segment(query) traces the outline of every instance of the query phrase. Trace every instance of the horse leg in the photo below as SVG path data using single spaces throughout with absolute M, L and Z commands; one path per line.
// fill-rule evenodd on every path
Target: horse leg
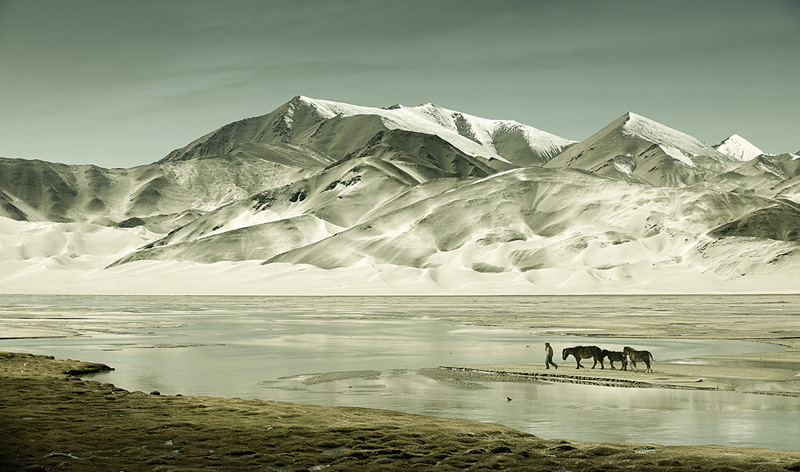
M 586 367 L 582 366 L 580 362 L 581 358 L 579 356 L 575 356 L 576 361 L 577 365 L 576 369 L 584 368 Z

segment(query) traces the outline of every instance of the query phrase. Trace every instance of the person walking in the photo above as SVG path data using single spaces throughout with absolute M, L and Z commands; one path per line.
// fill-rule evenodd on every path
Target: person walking
M 545 343 L 546 364 L 545 362 L 545 364 L 547 369 L 549 369 L 551 364 L 554 368 L 558 369 L 558 365 L 554 363 L 552 359 L 553 357 L 553 350 L 549 343 Z

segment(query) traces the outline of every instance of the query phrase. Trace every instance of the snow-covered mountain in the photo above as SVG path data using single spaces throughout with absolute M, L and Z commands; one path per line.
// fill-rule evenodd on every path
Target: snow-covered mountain
M 127 170 L 0 158 L 0 269 L 3 291 L 211 293 L 536 293 L 599 291 L 653 291 L 796 290 L 800 277 L 800 161 L 795 154 L 768 155 L 735 134 L 714 148 L 690 135 L 629 112 L 578 144 L 518 122 L 486 119 L 428 104 L 415 107 L 364 107 L 298 96 L 269 114 L 230 123 L 151 164 Z
M 557 168 L 564 167 L 580 169 L 603 175 L 660 186 L 680 187 L 693 184 L 725 171 L 732 158 L 716 150 L 694 137 L 633 113 L 626 113 L 590 137 L 566 150 L 547 163 L 547 167 Z
M 765 153 L 760 149 L 738 134 L 733 134 L 714 147 L 719 151 L 737 160 L 744 161 L 751 160 Z
M 380 132 L 399 130 L 417 134 L 437 136 L 465 154 L 501 167 L 542 164 L 574 142 L 510 120 L 490 120 L 450 110 L 431 104 L 409 107 L 398 105 L 385 108 L 364 107 L 298 96 L 269 114 L 232 123 L 213 132 L 168 155 L 163 161 L 177 161 L 193 158 L 250 155 L 292 166 L 308 167 L 316 164 L 329 165 L 362 148 Z

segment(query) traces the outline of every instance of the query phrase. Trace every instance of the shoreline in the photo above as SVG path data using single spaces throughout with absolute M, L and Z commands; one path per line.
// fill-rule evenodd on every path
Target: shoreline
M 82 470 L 149 470 L 268 469 L 290 471 L 313 470 L 375 470 L 416 467 L 425 470 L 587 470 L 705 470 L 711 463 L 723 470 L 800 470 L 800 452 L 715 446 L 667 446 L 626 443 L 593 443 L 556 439 L 547 440 L 499 425 L 375 410 L 196 396 L 149 395 L 63 374 L 65 362 L 20 353 L 9 358 L 0 358 L 0 470 L 57 470 L 77 466 Z M 748 394 L 754 384 L 778 385 L 784 392 L 758 391 L 762 395 L 796 395 L 800 390 L 800 336 L 797 296 L 775 302 L 769 297 L 738 297 L 720 309 L 720 301 L 686 298 L 684 306 L 658 306 L 650 312 L 637 312 L 639 305 L 633 303 L 629 312 L 619 313 L 600 296 L 594 296 L 590 309 L 578 316 L 560 305 L 561 295 L 538 297 L 534 310 L 524 315 L 517 311 L 436 312 L 436 319 L 468 325 L 507 327 L 550 339 L 551 343 L 573 336 L 585 339 L 581 344 L 594 344 L 595 337 L 628 338 L 647 347 L 647 339 L 738 340 L 783 345 L 782 352 L 759 352 L 696 358 L 714 365 L 673 364 L 656 361 L 654 374 L 627 372 L 636 381 L 653 381 L 662 377 L 681 386 L 698 386 L 685 380 L 703 380 L 699 384 Z M 26 317 L 2 316 L 6 336 L 17 330 L 21 338 L 79 336 L 71 321 L 44 313 Z M 624 374 L 609 370 L 576 369 L 572 360 L 558 369 L 559 375 L 621 379 Z M 524 370 L 556 374 L 537 364 L 488 365 L 501 371 Z M 376 313 L 372 316 L 389 319 L 406 315 Z M 531 346 L 532 359 L 544 359 L 539 350 Z M 33 364 L 41 364 L 39 370 L 28 369 Z M 488 366 L 449 366 L 483 368 Z
M 78 467 L 82 470 L 158 470 L 259 469 L 292 471 L 311 470 L 375 470 L 416 468 L 420 470 L 573 470 L 641 470 L 670 471 L 715 468 L 737 471 L 800 471 L 800 452 L 713 446 L 660 446 L 649 444 L 616 444 L 544 439 L 500 425 L 351 407 L 330 407 L 258 400 L 152 394 L 125 391 L 108 384 L 78 379 L 75 375 L 111 368 L 103 365 L 21 353 L 0 353 L 0 389 L 4 392 L 0 416 L 5 427 L 0 428 L 0 465 L 5 470 L 57 470 Z

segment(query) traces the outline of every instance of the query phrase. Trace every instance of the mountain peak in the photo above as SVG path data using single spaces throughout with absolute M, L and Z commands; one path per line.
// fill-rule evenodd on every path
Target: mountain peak
M 687 186 L 714 173 L 716 168 L 733 159 L 694 137 L 633 112 L 627 112 L 585 140 L 569 148 L 548 162 L 545 167 L 568 167 L 581 169 L 605 175 L 618 176 L 636 181 L 643 181 L 660 186 Z
M 721 161 L 728 161 L 733 160 L 730 156 L 719 151 L 698 139 L 694 137 L 636 113 L 629 112 L 622 116 L 624 121 L 621 127 L 624 133 L 642 138 L 650 142 L 671 148 L 678 149 L 684 154 L 690 157 L 703 156 L 711 157 Z
M 527 125 L 507 120 L 493 120 L 451 110 L 431 102 L 409 107 L 399 104 L 386 107 L 369 107 L 307 97 L 300 95 L 290 100 L 287 121 L 291 127 L 291 113 L 294 108 L 309 106 L 323 119 L 369 115 L 379 117 L 386 129 L 398 129 L 439 136 L 469 155 L 510 165 L 514 162 L 520 165 L 544 162 L 554 156 L 574 142 Z M 514 156 L 528 156 L 526 157 L 510 157 L 512 146 Z
M 744 161 L 751 160 L 765 153 L 760 149 L 738 134 L 733 134 L 715 147 L 717 150 L 731 157 L 736 160 Z
M 634 119 L 642 119 L 652 121 L 654 120 L 650 120 L 650 119 L 631 111 L 629 111 L 622 115 L 626 120 L 627 121 Z
M 328 165 L 341 159 L 367 143 L 378 132 L 389 130 L 401 130 L 440 137 L 462 152 L 483 162 L 491 162 L 492 168 L 498 170 L 516 166 L 540 165 L 561 152 L 574 142 L 535 128 L 506 120 L 492 120 L 453 111 L 432 103 L 411 107 L 396 105 L 381 108 L 348 104 L 298 95 L 268 114 L 230 123 L 169 154 L 161 162 L 178 161 L 197 158 L 228 156 L 242 156 L 257 157 L 286 165 L 307 169 L 318 164 Z

